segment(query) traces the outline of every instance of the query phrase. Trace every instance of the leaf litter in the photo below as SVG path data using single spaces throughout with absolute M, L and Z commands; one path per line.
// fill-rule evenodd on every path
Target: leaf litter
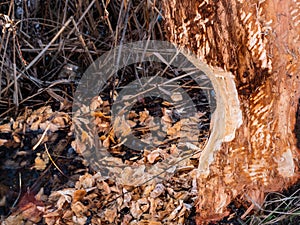
M 161 123 L 170 140 L 160 147 L 142 150 L 138 157 L 124 158 L 124 150 L 122 150 L 122 139 L 131 132 L 136 133 L 150 142 L 156 139 L 150 136 L 148 131 L 156 127 L 154 118 L 146 107 L 137 113 L 132 109 L 128 121 L 123 117 L 115 121 L 117 130 L 111 126 L 110 105 L 109 101 L 98 96 L 94 98 L 89 107 L 83 106 L 80 111 L 87 113 L 92 109 L 90 115 L 95 118 L 94 123 L 98 133 L 102 133 L 99 139 L 102 145 L 109 148 L 111 152 L 111 156 L 107 158 L 107 164 L 120 160 L 125 162 L 129 165 L 136 165 L 135 169 L 128 167 L 120 170 L 121 178 L 116 181 L 107 176 L 103 176 L 101 172 L 89 173 L 79 176 L 73 187 L 68 187 L 57 190 L 53 190 L 49 196 L 39 193 L 44 197 L 41 205 L 37 195 L 31 194 L 31 198 L 25 197 L 27 202 L 24 206 L 20 207 L 5 220 L 3 224 L 16 224 L 29 219 L 33 224 L 42 220 L 47 224 L 84 224 L 88 223 L 99 224 L 183 224 L 193 207 L 193 202 L 197 195 L 195 179 L 197 164 L 193 158 L 175 164 L 171 172 L 176 174 L 165 179 L 151 179 L 151 174 L 147 175 L 145 171 L 145 165 L 152 165 L 171 157 L 179 161 L 187 152 L 180 150 L 175 141 L 178 137 L 190 139 L 195 142 L 198 137 L 193 137 L 190 132 L 184 133 L 184 126 L 189 126 L 195 122 L 190 120 L 197 120 L 197 115 L 186 121 L 172 119 L 172 110 L 162 104 L 161 111 Z M 31 142 L 31 146 L 38 144 L 35 151 L 41 150 L 44 145 L 53 141 L 53 136 L 63 129 L 68 136 L 74 135 L 74 126 L 71 122 L 68 114 L 63 112 L 53 112 L 50 107 L 46 106 L 33 111 L 29 110 L 15 119 L 1 125 L 1 132 L 10 133 L 14 137 L 2 145 L 6 147 L 20 147 L 25 145 L 20 134 L 24 131 L 28 132 L 39 131 L 37 137 Z M 94 143 L 90 134 L 83 129 L 79 129 L 80 138 L 70 143 L 76 153 L 81 154 L 88 149 L 85 147 Z M 31 169 L 44 172 L 51 162 L 48 155 L 44 152 L 36 152 L 36 157 Z M 76 125 L 83 127 L 89 121 L 79 117 Z M 135 186 L 136 179 L 146 184 L 139 186 Z M 42 186 L 39 190 L 43 190 Z

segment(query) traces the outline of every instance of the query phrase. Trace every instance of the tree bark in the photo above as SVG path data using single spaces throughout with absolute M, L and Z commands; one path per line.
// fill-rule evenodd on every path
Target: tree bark
M 300 117 L 300 0 L 163 0 L 164 7 L 165 25 L 168 40 L 181 47 L 186 48 L 197 56 L 198 60 L 207 63 L 211 68 L 214 74 L 211 78 L 217 95 L 217 109 L 213 116 L 212 123 L 212 133 L 207 145 L 200 156 L 199 171 L 197 182 L 199 195 L 197 205 L 197 225 L 220 219 L 230 213 L 226 207 L 233 199 L 239 197 L 249 202 L 262 203 L 265 192 L 281 190 L 291 185 L 299 179 Z

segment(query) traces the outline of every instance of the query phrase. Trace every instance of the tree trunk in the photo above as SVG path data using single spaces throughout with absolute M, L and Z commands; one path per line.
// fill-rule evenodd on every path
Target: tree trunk
M 300 0 L 167 0 L 163 0 L 167 36 L 169 40 L 177 45 L 188 49 L 197 56 L 199 60 L 206 62 L 212 69 L 215 76 L 211 77 L 217 96 L 217 109 L 213 115 L 211 137 L 200 157 L 199 172 L 197 180 L 199 196 L 197 204 L 197 224 L 219 219 L 229 214 L 226 206 L 235 198 L 240 197 L 249 202 L 262 203 L 265 192 L 282 190 L 292 184 L 299 178 L 300 118 Z M 197 65 L 198 61 L 190 58 Z

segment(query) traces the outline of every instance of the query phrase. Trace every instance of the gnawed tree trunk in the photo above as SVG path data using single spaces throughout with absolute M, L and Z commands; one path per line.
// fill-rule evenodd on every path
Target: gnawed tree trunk
M 198 181 L 199 196 L 197 206 L 197 223 L 201 224 L 207 221 L 216 220 L 228 215 L 227 205 L 235 198 L 239 196 L 250 202 L 254 201 L 261 204 L 265 192 L 281 190 L 294 183 L 299 177 L 299 161 L 300 75 L 300 0 L 192 0 L 164 0 L 164 13 L 168 39 L 179 46 L 187 48 L 201 60 L 209 64 L 215 74 L 212 80 L 217 96 L 217 109 L 213 117 L 212 133 L 209 141 L 200 158 Z

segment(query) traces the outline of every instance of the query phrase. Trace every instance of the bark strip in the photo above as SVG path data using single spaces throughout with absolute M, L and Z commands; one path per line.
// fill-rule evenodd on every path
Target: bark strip
M 199 196 L 197 206 L 198 215 L 197 220 L 198 224 L 220 219 L 229 213 L 226 207 L 232 200 L 238 197 L 242 198 L 249 202 L 254 202 L 261 204 L 265 193 L 271 191 L 279 191 L 293 184 L 299 177 L 299 125 L 300 69 L 300 0 L 221 0 L 217 1 L 209 0 L 164 0 L 164 13 L 166 20 L 166 31 L 168 39 L 180 47 L 187 48 L 198 57 L 199 61 L 206 62 L 215 72 L 215 77 L 212 81 L 215 88 L 219 85 L 218 79 L 219 74 L 232 74 L 236 89 L 234 91 L 225 87 L 215 90 L 219 95 L 220 99 L 232 100 L 235 92 L 238 96 L 238 104 L 241 111 L 241 126 L 236 126 L 236 130 L 230 138 L 226 139 L 224 133 L 218 125 L 222 119 L 225 124 L 232 122 L 236 120 L 226 108 L 226 103 L 217 103 L 222 105 L 226 116 L 215 114 L 213 118 L 212 135 L 200 159 L 198 182 Z M 214 134 L 223 134 L 218 137 Z

